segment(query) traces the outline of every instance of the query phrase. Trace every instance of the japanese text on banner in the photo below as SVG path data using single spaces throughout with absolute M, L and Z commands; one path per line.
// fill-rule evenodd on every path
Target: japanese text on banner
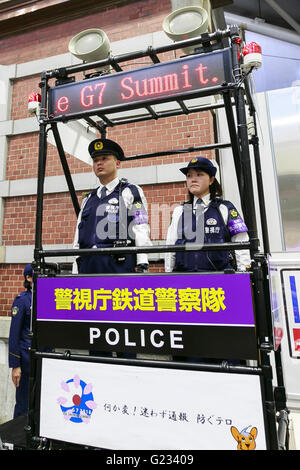
M 54 291 L 55 296 L 56 310 L 71 310 L 73 306 L 77 310 L 95 310 L 106 311 L 109 307 L 113 310 L 125 310 L 127 307 L 129 310 L 150 311 L 183 311 L 190 312 L 194 310 L 205 312 L 208 310 L 214 312 L 218 312 L 226 309 L 225 300 L 225 291 L 221 288 L 205 288 L 193 289 L 188 287 L 184 289 L 168 288 L 161 288 L 135 289 L 131 291 L 127 288 L 122 289 L 116 288 L 114 290 L 99 288 L 101 289 L 82 289 L 56 288 Z

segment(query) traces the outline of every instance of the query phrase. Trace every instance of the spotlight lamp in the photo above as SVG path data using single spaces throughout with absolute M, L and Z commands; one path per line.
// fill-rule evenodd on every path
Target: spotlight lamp
M 72 55 L 80 59 L 84 62 L 93 62 L 105 59 L 108 57 L 111 51 L 110 47 L 110 43 L 108 38 L 105 32 L 100 29 L 92 28 L 83 31 L 79 33 L 72 38 L 69 43 L 69 50 Z M 102 67 L 98 70 L 105 70 L 109 71 L 110 67 L 109 65 Z
M 175 42 L 196 37 L 208 31 L 208 13 L 204 8 L 195 6 L 190 6 L 175 10 L 164 19 L 162 27 L 166 35 Z M 194 45 L 183 49 L 186 54 L 191 54 L 198 45 Z

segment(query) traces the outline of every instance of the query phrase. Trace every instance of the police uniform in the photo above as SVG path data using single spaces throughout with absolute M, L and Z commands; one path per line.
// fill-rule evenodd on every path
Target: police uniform
M 197 231 L 201 230 L 202 237 L 201 240 L 204 244 L 215 243 L 238 242 L 247 242 L 249 238 L 246 225 L 233 204 L 229 201 L 224 200 L 218 196 L 211 200 L 210 194 L 206 194 L 200 201 L 195 195 L 192 202 L 186 203 L 176 207 L 172 215 L 172 220 L 168 230 L 166 243 L 169 245 L 180 245 L 188 243 L 195 243 Z M 198 272 L 221 271 L 232 266 L 228 251 L 191 251 L 171 253 L 166 253 L 165 260 L 165 271 L 170 272 L 174 271 L 181 272 Z M 190 161 L 187 167 L 180 169 L 186 175 L 189 168 L 201 169 L 206 172 L 211 176 L 215 176 L 216 169 L 209 160 L 200 157 Z M 236 266 L 237 270 L 241 271 L 245 271 L 246 267 L 250 266 L 250 258 L 248 250 L 235 250 Z M 201 209 L 202 215 L 201 222 L 197 221 L 197 210 Z M 186 230 L 187 219 L 191 227 L 190 231 Z
M 81 210 L 78 218 L 73 247 L 77 249 L 94 248 L 107 248 L 115 246 L 134 246 L 151 246 L 147 209 L 147 203 L 143 191 L 139 186 L 131 184 L 125 179 L 121 179 L 117 177 L 104 186 L 100 184 L 98 188 L 89 193 L 83 200 Z M 146 254 L 109 255 L 79 257 L 78 268 L 79 273 L 126 273 L 135 272 L 136 265 L 144 267 L 148 266 L 148 258 Z M 98 155 L 107 154 L 113 154 L 120 160 L 124 160 L 124 153 L 119 145 L 108 139 L 97 139 L 89 144 L 89 152 L 92 158 Z M 73 273 L 77 268 L 73 266 Z
M 14 412 L 14 418 L 27 413 L 28 409 L 29 387 L 29 353 L 31 342 L 27 335 L 30 331 L 31 309 L 32 293 L 30 288 L 18 295 L 17 295 L 12 305 L 11 314 L 11 321 L 9 339 L 9 367 L 14 368 L 21 367 L 21 377 L 19 385 L 16 389 L 16 402 Z M 32 276 L 32 269 L 31 265 L 27 265 L 24 271 L 24 279 L 27 275 Z

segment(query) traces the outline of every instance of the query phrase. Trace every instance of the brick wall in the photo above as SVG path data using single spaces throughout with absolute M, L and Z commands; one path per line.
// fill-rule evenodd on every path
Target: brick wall
M 38 133 L 30 133 L 11 137 L 8 140 L 8 157 L 6 173 L 6 180 L 13 180 L 31 178 L 37 177 L 38 165 L 38 152 L 39 138 Z M 62 175 L 63 171 L 59 156 L 56 148 L 49 143 L 47 147 L 46 176 Z M 71 172 L 74 173 L 91 172 L 91 166 L 70 155 L 66 154 L 66 156 Z
M 107 137 L 118 142 L 122 147 L 127 157 L 147 153 L 151 153 L 173 149 L 179 149 L 192 146 L 198 146 L 211 143 L 213 133 L 212 118 L 209 112 L 187 116 L 180 116 L 161 119 L 157 121 L 130 124 L 107 129 Z M 8 157 L 6 173 L 6 179 L 12 180 L 36 177 L 37 173 L 38 151 L 38 144 L 39 138 L 37 132 L 10 137 L 8 141 Z M 123 168 L 184 162 L 190 160 L 191 154 L 161 156 L 121 163 Z M 46 176 L 53 176 L 63 174 L 62 166 L 56 148 L 48 143 L 47 152 Z M 78 159 L 66 154 L 71 173 L 91 172 L 91 167 Z M 203 151 L 202 155 L 210 158 L 214 157 L 214 151 Z M 27 97 L 24 93 L 23 102 L 27 103 Z
M 69 193 L 61 193 L 57 194 L 45 194 L 44 199 L 43 226 L 43 244 L 69 244 L 73 242 L 74 234 L 76 223 L 76 219 L 71 199 Z M 5 203 L 4 219 L 3 224 L 3 245 L 30 245 L 34 244 L 35 238 L 35 222 L 36 196 L 9 197 Z M 170 216 L 175 206 L 185 200 L 187 195 L 185 187 L 183 183 L 173 183 L 169 184 L 144 185 L 143 188 L 149 207 L 149 218 L 151 227 L 152 237 L 155 240 L 165 239 L 170 220 Z M 76 193 L 80 202 L 82 193 Z
M 66 53 L 68 50 L 68 44 L 70 40 L 74 35 L 83 30 L 95 27 L 104 30 L 112 42 L 161 30 L 161 25 L 165 17 L 171 10 L 171 5 L 169 0 L 144 0 L 117 8 L 113 8 L 76 19 L 71 20 L 66 23 L 60 23 L 42 27 L 23 33 L 0 39 L 0 64 L 5 65 L 13 63 L 22 63 L 50 56 Z
M 16 295 L 24 289 L 23 285 L 24 281 L 23 273 L 24 269 L 23 265 L 16 264 L 12 264 L 6 265 L 0 264 L 0 293 L 1 297 L 0 306 L 0 316 L 6 316 L 10 315 L 12 303 Z
M 5 65 L 30 61 L 68 52 L 69 39 L 80 31 L 92 27 L 99 27 L 106 32 L 111 42 L 161 30 L 163 18 L 171 11 L 170 0 L 145 0 L 115 9 L 115 8 L 62 23 L 55 24 L 0 40 L 0 63 Z M 107 137 L 117 141 L 123 148 L 127 156 L 213 143 L 212 117 L 209 112 L 187 116 L 181 116 L 108 128 Z M 4 214 L 2 240 L 4 245 L 33 245 L 35 238 L 35 220 L 36 196 L 7 197 L 4 204 Z M 76 220 L 69 193 L 58 194 L 46 194 L 44 198 L 43 244 L 72 244 Z M 165 239 L 171 213 L 175 205 L 186 200 L 186 191 L 184 183 L 169 183 L 171 184 L 144 185 L 143 189 L 148 202 L 152 239 L 157 240 Z M 6 173 L 6 180 L 16 180 L 36 177 L 38 160 L 38 133 L 29 133 L 13 136 L 8 139 L 8 153 Z M 23 289 L 23 265 L 0 265 L 0 315 L 9 315 L 11 303 L 16 294 Z M 27 99 L 31 91 L 38 91 L 40 75 L 15 80 L 13 84 L 10 119 L 15 120 L 28 118 Z M 122 163 L 122 167 L 127 168 L 139 166 L 160 165 L 187 161 L 196 154 L 181 154 Z M 62 175 L 63 171 L 56 148 L 48 143 L 46 176 Z M 70 155 L 66 155 L 72 174 L 87 172 L 91 172 L 91 167 Z M 160 272 L 164 269 L 160 263 L 150 267 L 152 272 Z M 203 156 L 214 157 L 214 152 L 202 152 Z M 160 211 L 158 204 L 164 205 L 164 212 Z M 81 203 L 81 193 L 77 194 Z

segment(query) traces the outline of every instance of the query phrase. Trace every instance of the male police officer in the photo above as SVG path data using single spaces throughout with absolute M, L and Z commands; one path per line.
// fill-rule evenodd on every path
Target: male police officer
M 108 139 L 96 139 L 90 143 L 88 150 L 93 160 L 93 169 L 100 182 L 100 186 L 87 195 L 83 201 L 77 224 L 74 241 L 74 248 L 105 248 L 131 245 L 142 246 L 151 246 L 150 229 L 148 223 L 146 199 L 140 187 L 129 183 L 126 179 L 120 179 L 117 175 L 121 162 L 125 159 L 123 149 L 115 142 Z M 126 273 L 135 272 L 136 264 L 138 272 L 148 271 L 148 258 L 146 254 L 124 255 L 105 254 L 101 255 L 84 256 L 77 259 L 79 273 Z
M 28 412 L 29 386 L 29 353 L 31 342 L 27 335 L 30 330 L 31 306 L 32 294 L 31 290 L 32 286 L 32 267 L 29 263 L 24 270 L 24 286 L 27 290 L 17 295 L 13 303 L 11 313 L 11 322 L 9 340 L 9 367 L 12 368 L 12 380 L 16 388 L 16 402 L 14 410 L 14 419 Z

